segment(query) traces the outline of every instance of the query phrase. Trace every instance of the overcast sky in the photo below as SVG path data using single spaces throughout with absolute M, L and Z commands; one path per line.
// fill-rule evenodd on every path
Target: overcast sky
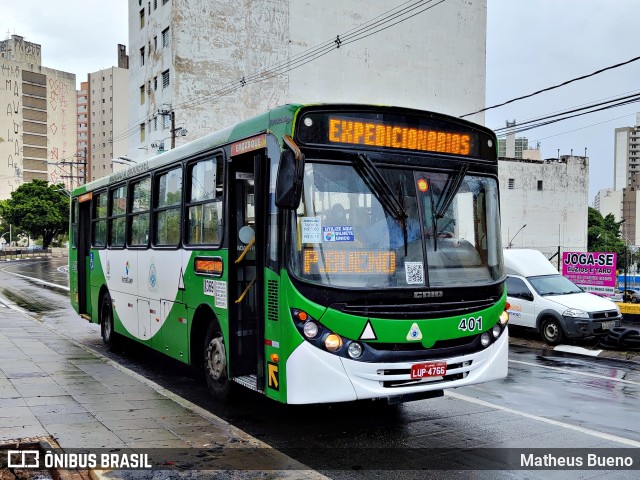
M 488 0 L 487 51 L 487 107 L 639 56 L 637 36 L 638 0 Z M 77 74 L 78 80 L 86 78 L 86 73 L 117 65 L 117 43 L 128 45 L 127 20 L 127 0 L 22 0 L 18 2 L 0 1 L 0 37 L 6 38 L 12 34 L 22 35 L 29 41 L 42 45 L 42 60 L 44 66 Z M 557 123 L 518 134 L 528 138 L 531 146 L 540 141 L 543 159 L 568 154 L 583 155 L 586 147 L 590 162 L 589 204 L 599 189 L 613 187 L 613 150 L 614 128 L 635 125 L 635 113 L 640 110 L 640 105 L 632 104 Z M 488 111 L 485 124 L 493 129 L 503 127 L 506 120 L 522 121 L 630 92 L 640 91 L 640 60 L 631 64 L 522 101 Z M 400 4 L 403 0 L 396 0 L 388 5 Z

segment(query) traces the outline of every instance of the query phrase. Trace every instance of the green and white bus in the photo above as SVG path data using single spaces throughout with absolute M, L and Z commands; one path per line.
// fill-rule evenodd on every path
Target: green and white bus
M 103 340 L 110 347 L 124 336 L 185 363 L 203 367 L 212 396 L 225 399 L 233 384 L 240 384 L 281 402 L 297 404 L 383 399 L 393 402 L 441 396 L 444 389 L 499 379 L 507 375 L 508 333 L 500 228 L 496 136 L 488 129 L 453 117 L 411 109 L 354 105 L 285 105 L 75 189 L 72 196 L 70 263 L 70 301 L 82 317 L 101 326 Z

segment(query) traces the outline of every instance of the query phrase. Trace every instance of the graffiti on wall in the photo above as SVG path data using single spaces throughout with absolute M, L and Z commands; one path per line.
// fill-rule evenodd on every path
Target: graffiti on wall
M 49 149 L 49 158 L 51 163 L 56 163 L 56 168 L 49 172 L 49 181 L 53 183 L 57 183 L 62 180 L 69 180 L 68 189 L 72 186 L 73 179 L 66 171 L 65 164 L 68 160 L 66 159 L 68 151 L 66 138 L 67 128 L 68 92 L 68 84 L 61 80 L 53 78 L 48 78 L 48 100 L 52 115 L 51 118 L 55 120 L 50 124 L 49 129 L 53 145 Z
M 18 185 L 22 182 L 23 174 L 21 122 L 21 74 L 19 66 L 15 66 L 6 64 L 0 64 L 0 85 L 3 85 L 6 93 L 7 104 L 4 112 L 6 129 L 6 136 L 5 141 L 11 146 L 3 150 L 4 158 L 0 158 L 0 166 L 5 172 L 4 179 L 9 185 Z
M 5 53 L 5 57 L 21 62 L 37 65 L 41 65 L 41 45 L 26 41 L 21 36 L 14 35 L 11 39 L 0 42 L 0 53 Z

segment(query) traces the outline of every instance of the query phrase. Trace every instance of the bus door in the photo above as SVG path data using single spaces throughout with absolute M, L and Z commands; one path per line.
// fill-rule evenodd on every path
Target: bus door
M 265 240 L 265 203 L 264 181 L 266 156 L 263 149 L 232 157 L 229 170 L 229 293 L 230 307 L 229 330 L 229 356 L 231 377 L 250 377 L 241 382 L 262 391 L 264 383 L 263 375 L 264 355 L 263 294 L 263 279 Z
M 90 271 L 93 267 L 93 260 L 90 256 L 91 226 L 91 196 L 86 196 L 86 200 L 81 197 L 79 204 L 78 233 L 77 254 L 78 302 L 78 313 L 81 315 L 91 315 L 90 306 L 91 304 L 88 298 L 90 294 L 89 283 L 89 275 Z

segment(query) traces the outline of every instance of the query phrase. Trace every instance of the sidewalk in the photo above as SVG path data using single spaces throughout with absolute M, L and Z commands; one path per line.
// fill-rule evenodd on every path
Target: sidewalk
M 63 449 L 80 448 L 138 449 L 143 448 L 214 449 L 239 448 L 265 456 L 282 466 L 281 470 L 269 470 L 269 476 L 280 478 L 325 478 L 201 408 L 196 406 L 86 347 L 76 343 L 28 316 L 0 302 L 0 446 L 23 439 L 50 437 Z M 245 470 L 233 474 L 244 478 L 263 477 L 264 472 Z M 127 472 L 102 472 L 106 479 L 127 477 Z M 166 471 L 162 478 L 176 478 L 189 472 Z

